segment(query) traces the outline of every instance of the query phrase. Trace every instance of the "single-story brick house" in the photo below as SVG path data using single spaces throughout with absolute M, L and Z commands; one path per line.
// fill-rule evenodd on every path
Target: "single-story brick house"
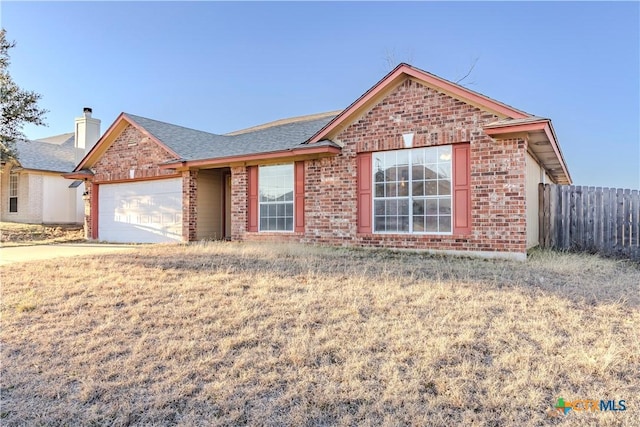
M 438 252 L 525 259 L 527 249 L 538 244 L 538 182 L 568 183 L 572 182 L 550 120 L 529 114 L 411 66 L 402 63 L 343 111 L 284 120 L 224 135 L 211 134 L 124 113 L 120 115 L 68 178 L 86 179 L 89 192 L 86 224 L 89 238 L 126 242 L 192 241 L 202 239 L 266 240 L 352 246 L 420 249 Z
M 63 174 L 72 172 L 77 164 L 100 137 L 100 120 L 92 117 L 92 109 L 85 108 L 82 116 L 75 119 L 75 127 L 74 132 L 57 135 L 36 140 L 22 140 L 16 141 L 17 158 L 3 164 L 0 170 L 0 221 L 39 224 L 82 224 L 84 220 L 84 210 L 83 193 L 85 189 L 83 181 L 71 182 L 64 178 Z

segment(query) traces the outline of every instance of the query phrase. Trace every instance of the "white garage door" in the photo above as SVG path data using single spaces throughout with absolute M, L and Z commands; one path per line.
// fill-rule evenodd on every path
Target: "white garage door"
M 182 185 L 181 178 L 117 184 L 104 184 L 99 186 L 99 198 L 98 239 L 107 241 L 127 243 L 153 243 L 181 241 L 182 237 Z

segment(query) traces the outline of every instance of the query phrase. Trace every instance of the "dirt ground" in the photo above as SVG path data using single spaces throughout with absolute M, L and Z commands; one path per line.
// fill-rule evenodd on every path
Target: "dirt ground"
M 55 225 L 27 224 L 4 222 L 0 222 L 0 245 L 5 247 L 12 246 L 19 246 L 56 243 L 73 242 L 85 241 L 83 227 L 80 225 L 71 225 L 67 224 Z

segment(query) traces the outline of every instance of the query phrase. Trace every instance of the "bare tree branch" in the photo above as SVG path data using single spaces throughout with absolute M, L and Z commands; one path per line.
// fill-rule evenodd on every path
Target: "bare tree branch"
M 476 57 L 473 62 L 471 66 L 465 75 L 461 78 L 455 81 L 456 84 L 460 84 L 468 77 L 469 77 L 476 65 L 479 59 L 479 57 Z M 473 82 L 469 82 L 468 84 L 473 84 Z

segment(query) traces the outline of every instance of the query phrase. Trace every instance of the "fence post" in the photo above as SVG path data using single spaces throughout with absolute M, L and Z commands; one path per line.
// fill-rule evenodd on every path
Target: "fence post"
M 633 251 L 631 256 L 634 258 L 640 258 L 640 194 L 638 190 L 633 190 L 631 193 L 631 221 L 630 228 L 631 246 L 636 249 Z
M 595 190 L 595 214 L 594 218 L 595 232 L 595 238 L 594 245 L 596 251 L 601 251 L 603 247 L 603 193 L 601 187 L 597 187 Z
M 616 194 L 617 215 L 616 216 L 616 253 L 619 254 L 624 246 L 624 227 L 623 223 L 624 215 L 624 206 L 623 189 L 617 189 Z
M 543 248 L 545 247 L 544 240 L 544 209 L 545 205 L 544 196 L 544 184 L 539 182 L 538 187 L 538 231 L 539 229 L 538 243 L 539 247 Z
M 571 245 L 570 226 L 570 214 L 569 197 L 569 193 L 571 186 L 562 186 L 562 202 L 561 200 L 562 208 L 562 215 L 563 245 L 563 249 L 566 250 L 570 249 Z
M 550 247 L 555 249 L 559 248 L 559 233 L 560 235 L 559 221 L 560 215 L 558 214 L 559 202 L 559 191 L 557 185 L 551 185 L 550 188 L 549 200 L 550 202 L 549 210 L 550 216 Z
M 571 246 L 579 249 L 580 245 L 579 241 L 583 231 L 582 223 L 581 219 L 582 215 L 582 192 L 580 186 L 571 186 L 570 189 L 569 199 L 570 205 L 569 214 L 570 218 L 570 226 Z

